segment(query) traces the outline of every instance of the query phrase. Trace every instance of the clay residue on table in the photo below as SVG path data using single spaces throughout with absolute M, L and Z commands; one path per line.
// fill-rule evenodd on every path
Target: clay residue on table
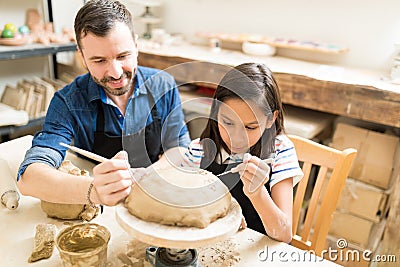
M 112 267 L 116 266 L 121 267 L 153 267 L 146 259 L 146 248 L 150 246 L 150 245 L 139 241 L 134 239 L 128 243 L 122 251 L 120 250 L 116 257 L 112 259 L 108 262 L 107 267 Z
M 197 248 L 199 263 L 204 267 L 220 266 L 225 267 L 233 266 L 240 261 L 240 254 L 238 250 L 238 244 L 234 242 L 232 238 L 227 239 L 210 246 Z
M 206 247 L 200 247 L 196 248 L 198 255 L 198 260 L 202 267 L 212 267 L 216 266 L 227 267 L 233 266 L 241 261 L 240 254 L 238 248 L 239 245 L 235 242 L 233 238 L 228 238 L 228 239 Z M 134 239 L 128 243 L 124 252 L 120 252 L 117 257 L 117 262 L 109 263 L 108 266 L 137 267 L 153 267 L 146 259 L 146 248 L 152 245 L 144 243 Z

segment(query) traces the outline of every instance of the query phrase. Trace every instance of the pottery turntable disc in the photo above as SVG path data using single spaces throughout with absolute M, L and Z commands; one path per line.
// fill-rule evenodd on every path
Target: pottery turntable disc
M 173 226 L 164 225 L 157 223 L 144 221 L 130 214 L 128 210 L 121 204 L 116 207 L 116 217 L 117 221 L 125 231 L 141 242 L 154 246 L 156 247 L 150 247 L 146 250 L 146 254 L 150 262 L 156 267 L 173 266 L 191 266 L 195 267 L 200 266 L 197 262 L 197 253 L 195 248 L 212 244 L 225 240 L 236 232 L 240 227 L 242 216 L 242 212 L 240 206 L 236 200 L 232 198 L 231 205 L 226 216 L 218 219 L 205 228 Z

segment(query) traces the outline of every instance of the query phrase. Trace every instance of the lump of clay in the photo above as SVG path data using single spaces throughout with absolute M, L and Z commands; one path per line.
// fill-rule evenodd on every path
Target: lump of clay
M 54 218 L 71 220 L 78 219 L 82 219 L 86 221 L 89 221 L 97 216 L 98 212 L 97 209 L 85 204 L 75 204 L 53 203 L 41 200 L 41 206 L 42 210 L 50 217 Z M 89 172 L 86 170 L 81 170 L 73 164 L 69 160 L 65 160 L 58 169 L 61 171 L 70 174 L 80 176 L 89 176 Z
M 227 187 L 214 175 L 210 172 L 203 170 L 186 170 L 174 167 L 161 169 L 153 170 L 144 175 L 133 187 L 130 194 L 125 201 L 125 205 L 131 214 L 143 220 L 168 225 L 184 226 L 204 228 L 217 219 L 226 215 L 231 204 L 231 196 Z
M 44 259 L 50 258 L 53 252 L 54 246 L 54 240 L 56 232 L 56 228 L 55 225 L 51 224 L 38 224 L 36 227 L 36 232 L 34 240 L 34 249 L 31 254 L 31 255 L 28 260 L 29 263 L 34 262 L 39 260 Z
M 49 217 L 63 219 L 79 219 L 79 215 L 84 209 L 84 205 L 78 204 L 73 204 L 53 203 L 45 201 L 41 200 L 41 207 L 42 209 Z

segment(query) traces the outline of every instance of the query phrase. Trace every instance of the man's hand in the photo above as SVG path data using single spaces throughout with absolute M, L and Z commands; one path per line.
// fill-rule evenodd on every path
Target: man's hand
M 111 159 L 101 163 L 97 165 L 93 168 L 93 176 L 94 178 L 93 183 L 96 194 L 92 194 L 92 199 L 94 203 L 103 204 L 109 206 L 113 206 L 117 204 L 123 200 L 129 195 L 132 185 L 134 181 L 131 175 L 133 172 L 130 168 L 128 161 L 127 152 L 123 151 L 120 151 Z

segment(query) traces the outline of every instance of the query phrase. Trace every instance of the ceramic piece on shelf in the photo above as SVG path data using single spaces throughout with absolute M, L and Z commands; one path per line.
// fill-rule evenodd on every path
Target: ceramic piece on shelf
M 25 36 L 20 36 L 22 37 L 6 38 L 0 38 L 0 45 L 13 46 L 18 46 L 23 45 L 28 43 L 29 39 L 29 38 Z
M 276 51 L 276 49 L 275 47 L 265 43 L 259 43 L 247 42 L 247 41 L 242 43 L 242 51 L 247 54 L 257 56 L 271 56 L 275 55 Z

